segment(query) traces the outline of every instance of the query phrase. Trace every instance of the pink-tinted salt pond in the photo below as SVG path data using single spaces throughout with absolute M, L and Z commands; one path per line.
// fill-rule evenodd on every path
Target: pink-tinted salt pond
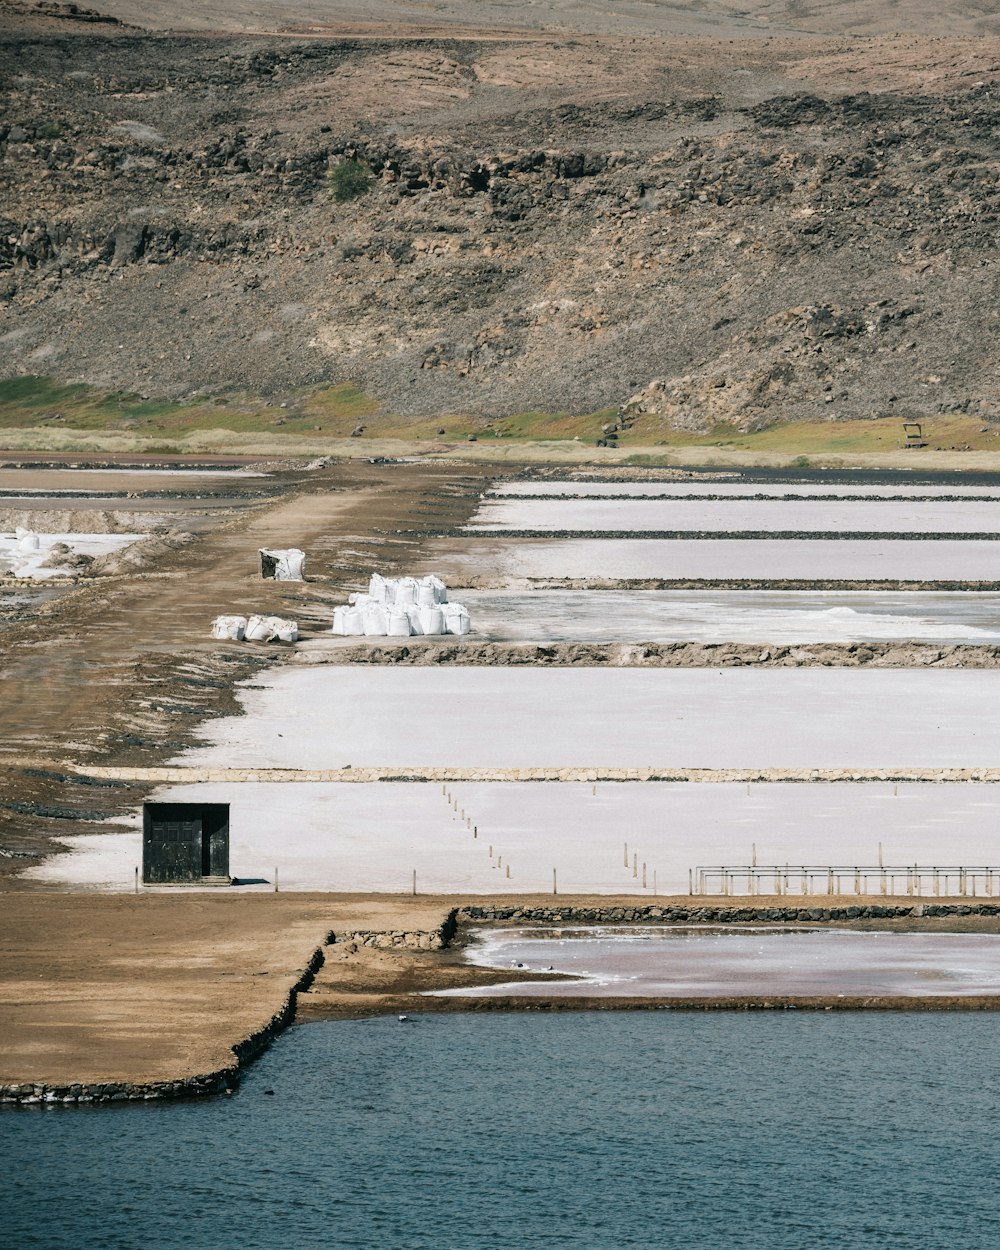
M 569 973 L 574 980 L 512 983 L 442 992 L 458 996 L 554 996 L 692 998 L 779 996 L 897 996 L 914 997 L 1000 994 L 1000 935 L 976 934 L 868 932 L 825 928 L 716 928 L 694 927 L 488 929 L 480 932 L 466 954 L 475 966 Z

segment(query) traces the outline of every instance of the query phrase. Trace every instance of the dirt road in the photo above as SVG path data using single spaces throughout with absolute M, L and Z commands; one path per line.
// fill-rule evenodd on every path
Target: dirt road
M 0 635 L 3 696 L 0 700 L 0 848 L 23 853 L 44 850 L 52 838 L 74 830 L 74 818 L 99 819 L 139 802 L 142 793 L 128 786 L 79 786 L 60 767 L 66 761 L 123 765 L 160 762 L 190 741 L 205 718 L 234 712 L 233 683 L 290 654 L 279 646 L 212 642 L 210 622 L 219 613 L 265 613 L 297 619 L 303 637 L 328 630 L 334 602 L 363 584 L 373 568 L 394 574 L 415 568 L 421 555 L 420 532 L 442 518 L 460 525 L 472 511 L 483 477 L 466 467 L 373 465 L 351 462 L 309 472 L 289 471 L 282 480 L 287 492 L 280 498 L 213 514 L 212 524 L 187 545 L 160 552 L 153 566 L 129 575 L 91 580 Z M 263 546 L 300 546 L 308 555 L 307 583 L 262 582 L 257 575 L 257 549 Z M 23 861 L 0 858 L 0 879 Z M 24 759 L 37 761 L 36 768 L 19 766 Z

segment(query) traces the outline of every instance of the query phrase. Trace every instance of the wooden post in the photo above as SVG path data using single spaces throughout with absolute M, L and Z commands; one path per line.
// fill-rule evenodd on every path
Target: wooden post
M 638 878 L 638 860 L 637 853 L 634 853 L 633 860 L 633 875 L 632 873 L 634 879 Z
M 693 871 L 689 867 L 689 895 L 693 895 L 694 891 L 693 888 Z
M 552 871 L 553 887 L 553 895 L 557 894 L 557 872 L 555 866 Z
M 653 875 L 653 892 L 654 898 L 657 894 L 657 873 L 654 868 Z
M 757 851 L 756 844 L 755 841 L 752 845 L 751 866 L 756 868 L 757 864 Z
M 416 881 L 417 875 L 415 869 L 413 869 L 412 874 L 412 894 L 415 896 L 417 893 L 417 886 Z
M 279 883 L 278 868 L 279 867 L 275 866 L 274 877 L 274 891 L 275 893 L 279 892 Z
M 473 829 L 473 835 L 474 839 L 479 837 L 478 836 L 478 826 L 474 824 Z
M 647 866 L 645 862 L 643 862 L 642 867 L 642 885 L 643 889 L 647 889 Z
M 506 878 L 509 879 L 510 877 L 510 866 L 508 863 L 506 866 Z
M 628 846 L 627 841 L 624 844 L 624 865 L 627 869 L 629 863 L 628 854 Z
M 135 868 L 135 878 L 134 891 L 137 895 L 139 892 L 139 869 L 137 865 Z

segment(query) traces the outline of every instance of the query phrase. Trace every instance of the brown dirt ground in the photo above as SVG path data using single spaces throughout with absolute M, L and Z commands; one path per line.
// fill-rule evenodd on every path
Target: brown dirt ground
M 124 896 L 6 893 L 0 911 L 0 1082 L 37 1082 L 63 1086 L 74 1082 L 169 1081 L 217 1070 L 232 1063 L 231 1046 L 265 1025 L 282 1007 L 301 970 L 331 930 L 438 928 L 448 909 L 423 900 L 305 894 L 246 896 L 194 892 L 168 895 Z

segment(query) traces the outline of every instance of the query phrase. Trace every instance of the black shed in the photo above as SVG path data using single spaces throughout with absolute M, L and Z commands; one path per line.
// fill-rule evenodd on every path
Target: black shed
M 194 882 L 229 882 L 229 804 L 145 802 L 143 806 L 143 882 L 149 884 L 180 884 Z

